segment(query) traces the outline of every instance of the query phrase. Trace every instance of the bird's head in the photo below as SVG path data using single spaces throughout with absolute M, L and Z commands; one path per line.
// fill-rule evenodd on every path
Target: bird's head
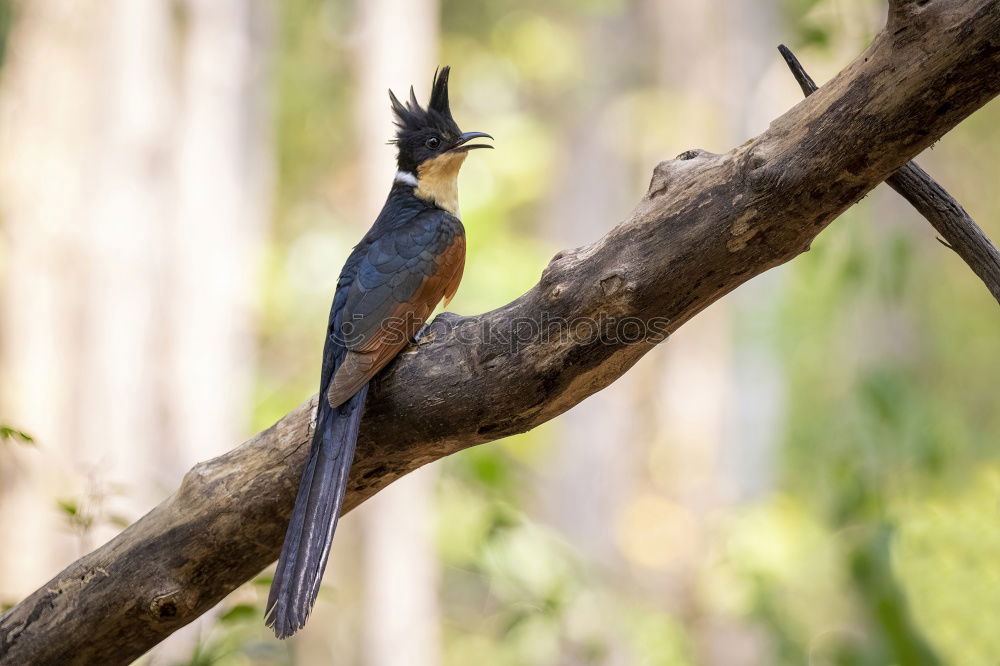
M 390 90 L 389 94 L 398 129 L 394 141 L 398 149 L 397 161 L 398 167 L 397 181 L 413 185 L 417 195 L 432 201 L 457 215 L 457 174 L 469 150 L 493 146 L 470 142 L 476 138 L 493 138 L 484 132 L 462 132 L 452 116 L 449 103 L 448 88 L 450 68 L 446 66 L 436 73 L 432 85 L 432 92 L 426 109 L 420 106 L 411 87 L 409 100 L 404 104 Z

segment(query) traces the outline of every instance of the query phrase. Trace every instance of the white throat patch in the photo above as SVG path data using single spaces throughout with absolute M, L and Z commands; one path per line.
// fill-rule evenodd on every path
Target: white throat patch
M 394 182 L 400 183 L 416 187 L 418 183 L 416 176 L 412 173 L 407 171 L 397 171 L 395 175 Z

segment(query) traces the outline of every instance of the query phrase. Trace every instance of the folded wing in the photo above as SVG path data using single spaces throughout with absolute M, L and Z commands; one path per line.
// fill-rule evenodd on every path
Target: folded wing
M 419 215 L 402 228 L 387 233 L 373 242 L 361 263 L 357 278 L 351 286 L 344 309 L 342 334 L 348 351 L 328 388 L 327 399 L 334 408 L 348 400 L 409 343 L 442 299 L 450 300 L 456 291 L 463 272 L 465 256 L 465 236 L 460 222 L 446 211 L 431 209 Z

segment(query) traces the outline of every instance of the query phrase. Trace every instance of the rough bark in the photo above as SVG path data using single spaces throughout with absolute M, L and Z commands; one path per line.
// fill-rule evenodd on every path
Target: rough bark
M 672 332 L 708 305 L 747 280 L 806 251 L 817 234 L 849 206 L 1000 91 L 1000 6 L 996 0 L 921 0 L 891 3 L 888 24 L 868 49 L 828 84 L 779 118 L 760 136 L 721 156 L 694 149 L 656 167 L 647 193 L 628 218 L 593 245 L 557 254 L 533 289 L 506 306 L 476 317 L 440 317 L 420 342 L 399 357 L 373 386 L 345 506 L 351 509 L 408 471 L 467 447 L 523 431 L 549 420 L 620 376 L 655 343 L 539 334 L 546 322 L 594 320 L 613 330 L 607 317 L 633 317 L 644 322 L 666 321 L 666 332 Z M 0 652 L 3 663 L 126 663 L 203 612 L 276 558 L 306 453 L 313 405 L 312 399 L 239 448 L 191 469 L 177 492 L 102 548 L 78 561 L 0 618 Z
M 909 162 L 889 177 L 886 183 L 902 196 L 919 212 L 924 216 L 941 236 L 945 245 L 954 250 L 982 281 L 1000 304 L 1000 252 L 962 206 L 938 183 L 916 163 Z
M 907 200 L 943 237 L 945 245 L 954 250 L 983 282 L 1000 304 L 1000 252 L 983 231 L 959 203 L 925 171 L 914 162 L 908 162 L 888 178 L 886 183 Z M 789 49 L 782 44 L 779 49 L 805 96 L 811 95 L 818 87 Z

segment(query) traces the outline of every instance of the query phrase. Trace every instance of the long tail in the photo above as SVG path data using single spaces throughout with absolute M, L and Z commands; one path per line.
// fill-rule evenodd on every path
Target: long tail
M 339 408 L 331 408 L 321 391 L 316 426 L 309 458 L 304 470 L 270 591 L 265 614 L 267 626 L 272 627 L 278 639 L 287 638 L 304 626 L 316 599 L 343 501 L 368 388 L 367 384 Z

